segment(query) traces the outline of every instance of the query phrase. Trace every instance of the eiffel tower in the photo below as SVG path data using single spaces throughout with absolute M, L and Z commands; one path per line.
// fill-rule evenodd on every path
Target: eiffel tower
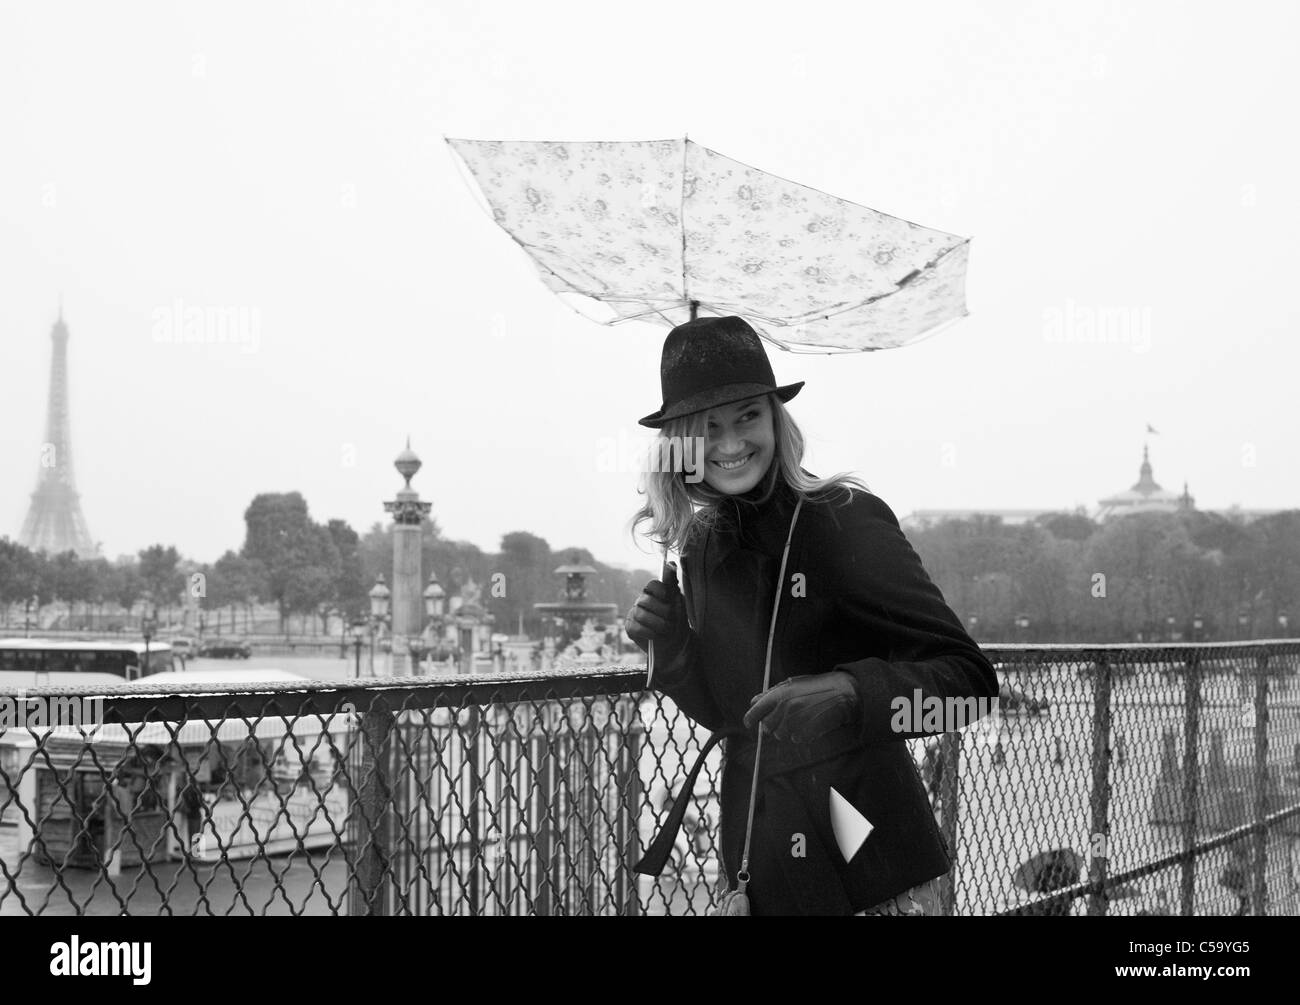
M 45 442 L 42 445 L 38 480 L 19 539 L 22 545 L 33 551 L 43 550 L 51 555 L 73 550 L 81 558 L 96 557 L 98 549 L 89 532 L 75 487 L 70 446 L 67 362 L 67 345 L 69 333 L 60 309 L 59 317 L 51 332 L 52 352 Z

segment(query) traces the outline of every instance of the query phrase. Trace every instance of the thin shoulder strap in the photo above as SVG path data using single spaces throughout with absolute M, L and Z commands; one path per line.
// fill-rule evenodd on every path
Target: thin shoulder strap
M 804 496 L 800 495 L 793 513 L 782 555 L 776 588 L 766 650 L 763 683 L 763 692 L 767 691 L 770 686 L 771 660 L 774 637 L 781 598 L 785 588 L 785 574 L 790 546 L 798 516 L 803 503 Z M 760 762 L 763 737 L 763 731 L 760 724 L 756 745 L 744 845 L 740 869 L 737 874 L 738 890 L 743 893 L 750 878 L 748 870 L 755 805 L 760 774 Z

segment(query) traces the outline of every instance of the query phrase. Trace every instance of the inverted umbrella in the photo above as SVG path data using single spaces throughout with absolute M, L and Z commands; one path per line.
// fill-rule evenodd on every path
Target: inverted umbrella
M 915 224 L 753 168 L 686 139 L 625 142 L 484 141 L 446 138 L 474 178 L 495 220 L 529 255 L 545 284 L 582 315 L 608 325 L 638 320 L 671 328 L 700 316 L 743 316 L 763 339 L 786 351 L 862 352 L 910 344 L 967 315 L 964 287 L 970 239 Z M 654 642 L 650 642 L 647 687 L 654 676 Z
M 699 316 L 742 316 L 766 340 L 784 350 L 826 352 L 872 351 L 911 343 L 966 315 L 965 279 L 970 239 L 903 220 L 750 167 L 687 139 L 627 142 L 482 141 L 450 138 L 446 140 L 469 168 L 496 221 L 529 255 L 545 284 L 586 317 L 609 325 L 637 319 L 671 328 Z

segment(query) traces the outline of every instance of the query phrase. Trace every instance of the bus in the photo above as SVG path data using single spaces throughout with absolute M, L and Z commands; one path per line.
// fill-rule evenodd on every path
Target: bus
M 166 642 L 144 642 L 57 640 L 30 638 L 0 639 L 0 694 L 31 687 L 71 687 L 105 684 L 120 684 L 156 674 L 175 670 L 172 647 Z

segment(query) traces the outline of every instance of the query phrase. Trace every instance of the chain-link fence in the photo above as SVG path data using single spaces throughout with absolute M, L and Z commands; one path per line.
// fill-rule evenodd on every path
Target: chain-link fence
M 196 687 L 184 695 L 46 689 L 0 701 L 0 914 L 702 914 L 715 903 L 721 886 L 715 844 L 720 750 L 709 752 L 668 867 L 654 879 L 632 871 L 707 738 L 665 696 L 641 690 L 642 672 L 612 668 L 545 675 L 383 680 L 349 686 L 322 682 Z M 1003 686 L 998 710 L 960 732 L 909 742 L 956 861 L 945 888 L 945 909 L 954 914 L 1295 914 L 1300 900 L 1300 641 L 1187 646 L 986 646 Z

